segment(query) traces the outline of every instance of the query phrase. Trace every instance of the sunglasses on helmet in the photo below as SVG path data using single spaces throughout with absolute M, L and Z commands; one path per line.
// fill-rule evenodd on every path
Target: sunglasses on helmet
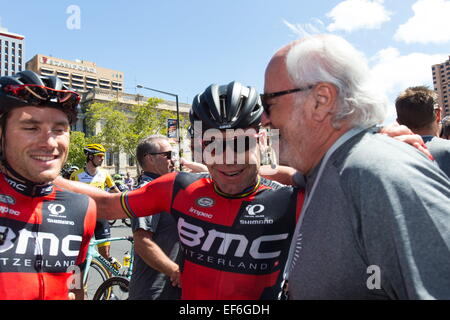
M 50 102 L 61 104 L 62 107 L 69 108 L 75 108 L 78 104 L 80 100 L 80 95 L 74 91 L 66 90 L 57 90 L 43 86 L 36 85 L 30 84 L 24 84 L 22 85 L 7 85 L 2 89 L 7 94 L 13 96 L 31 104 L 44 104 Z

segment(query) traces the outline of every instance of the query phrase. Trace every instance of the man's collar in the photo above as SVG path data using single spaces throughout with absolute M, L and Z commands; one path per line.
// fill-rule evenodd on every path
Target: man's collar
M 45 196 L 49 194 L 53 191 L 53 185 L 52 183 L 48 183 L 40 185 L 30 185 L 23 182 L 14 178 L 9 175 L 3 174 L 6 181 L 13 189 L 22 194 L 27 196 L 34 197 L 38 197 Z
M 146 171 L 144 171 L 143 175 L 153 179 L 155 179 L 159 177 L 160 177 L 160 175 L 152 172 Z

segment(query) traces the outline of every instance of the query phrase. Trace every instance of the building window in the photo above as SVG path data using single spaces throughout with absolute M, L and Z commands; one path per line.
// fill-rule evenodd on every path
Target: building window
M 57 71 L 57 76 L 62 77 L 69 77 L 69 74 L 65 72 L 59 71 Z
M 129 155 L 128 158 L 128 166 L 135 166 L 135 160 L 133 156 Z
M 106 152 L 106 166 L 119 166 L 119 155 L 118 153 L 114 153 Z
M 84 78 L 82 75 L 72 74 L 72 79 L 74 79 L 83 80 Z
M 80 85 L 83 86 L 84 84 L 85 83 L 81 80 L 78 80 L 72 79 L 72 83 L 76 85 Z
M 105 161 L 106 159 L 106 166 L 113 166 L 113 154 L 109 152 L 106 152 L 105 159 L 106 157 Z

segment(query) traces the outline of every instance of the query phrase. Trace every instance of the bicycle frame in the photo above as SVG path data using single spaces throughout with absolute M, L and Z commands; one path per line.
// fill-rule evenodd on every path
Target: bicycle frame
M 97 250 L 97 245 L 107 242 L 122 241 L 126 240 L 131 242 L 131 245 L 133 242 L 133 237 L 117 237 L 115 238 L 110 238 L 97 240 L 95 239 L 91 239 L 88 250 L 86 258 L 86 264 L 85 271 L 83 275 L 83 283 L 85 283 L 88 275 L 88 273 L 92 260 L 95 259 L 101 263 L 113 276 L 125 277 L 129 280 L 131 278 L 132 270 L 134 262 L 134 249 L 132 245 L 130 249 L 130 265 L 127 270 L 125 274 L 120 274 L 119 270 L 115 269 L 109 261 L 102 256 L 100 254 Z

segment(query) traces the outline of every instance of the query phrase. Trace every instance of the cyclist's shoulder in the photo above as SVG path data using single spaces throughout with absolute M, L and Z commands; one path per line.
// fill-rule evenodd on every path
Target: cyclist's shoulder
M 198 173 L 182 172 L 178 172 L 174 175 L 175 181 L 176 183 L 181 185 L 186 186 L 190 185 L 195 182 L 203 179 L 207 179 L 205 181 L 206 183 L 210 183 L 210 177 L 209 173 Z
M 98 168 L 97 171 L 97 175 L 100 175 L 106 179 L 107 178 L 113 179 L 112 178 L 112 177 L 108 170 L 104 168 Z
M 84 169 L 85 168 L 81 168 L 77 170 L 72 173 L 70 177 L 70 180 L 73 180 L 78 181 L 80 179 L 80 175 L 83 175 L 81 174 L 86 173 Z
M 66 202 L 70 203 L 69 202 L 73 205 L 77 206 L 77 203 L 88 203 L 90 199 L 93 199 L 87 195 L 79 193 L 76 193 L 66 189 L 55 186 L 54 185 L 54 189 L 56 192 L 56 197 L 49 195 L 47 200 L 44 201 L 50 201 Z
M 260 184 L 262 188 L 266 188 L 276 191 L 292 192 L 296 190 L 296 188 L 292 186 L 285 185 L 273 180 L 267 179 L 268 178 L 261 177 Z

